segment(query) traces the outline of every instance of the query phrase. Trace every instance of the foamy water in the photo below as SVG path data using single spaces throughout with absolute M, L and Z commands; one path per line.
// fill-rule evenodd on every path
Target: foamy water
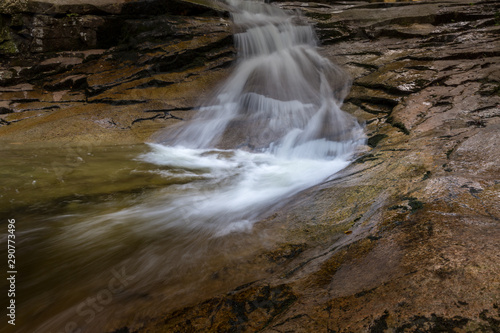
M 238 61 L 231 76 L 213 95 L 212 99 L 202 106 L 194 119 L 167 130 L 163 135 L 163 144 L 152 145 L 153 151 L 141 157 L 145 161 L 179 170 L 194 170 L 207 177 L 199 189 L 195 181 L 179 188 L 175 195 L 167 200 L 168 204 L 139 209 L 158 224 L 165 215 L 177 217 L 167 225 L 183 225 L 186 229 L 201 228 L 214 235 L 224 235 L 230 232 L 248 230 L 258 217 L 285 198 L 320 182 L 345 167 L 357 147 L 364 142 L 363 129 L 354 118 L 339 108 L 351 82 L 343 71 L 317 52 L 317 38 L 311 26 L 305 24 L 301 18 L 260 1 L 229 0 L 236 29 L 235 41 L 238 51 Z M 132 216 L 139 213 L 136 208 L 119 213 Z
M 224 235 L 230 232 L 247 230 L 262 212 L 276 205 L 279 201 L 324 179 L 348 165 L 345 156 L 326 161 L 302 158 L 281 158 L 271 153 L 253 153 L 241 150 L 230 151 L 224 150 L 191 149 L 158 145 L 152 145 L 153 151 L 143 156 L 143 159 L 155 164 L 193 171 L 199 174 L 203 174 L 207 177 L 198 184 L 194 182 L 179 186 L 167 200 L 167 206 L 160 202 L 148 207 L 141 207 L 119 212 L 124 215 L 140 214 L 165 228 L 175 225 L 189 229 L 200 228 L 213 235 Z M 161 225 L 166 216 L 173 220 L 168 225 Z M 183 161 L 178 159 L 179 154 L 183 156 Z

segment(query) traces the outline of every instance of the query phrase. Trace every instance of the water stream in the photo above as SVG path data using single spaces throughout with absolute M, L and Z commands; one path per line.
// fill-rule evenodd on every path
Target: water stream
M 54 161 L 68 159 L 50 150 L 37 149 L 34 158 L 39 167 L 23 171 L 23 184 L 12 180 L 4 184 L 4 191 L 11 191 L 10 213 L 21 207 L 32 207 L 18 214 L 21 266 L 19 321 L 29 322 L 31 332 L 65 332 L 72 327 L 92 332 L 130 313 L 139 305 L 153 307 L 160 302 L 188 303 L 191 295 L 195 298 L 203 296 L 203 284 L 211 284 L 210 291 L 224 290 L 226 281 L 240 281 L 265 274 L 252 267 L 251 273 L 239 265 L 237 272 L 231 268 L 232 263 L 256 251 L 271 240 L 254 230 L 253 225 L 289 197 L 328 178 L 346 166 L 358 146 L 364 143 L 363 129 L 353 117 L 339 109 L 350 87 L 348 78 L 343 71 L 318 53 L 315 32 L 299 16 L 260 1 L 226 0 L 233 10 L 238 58 L 232 75 L 213 93 L 213 98 L 203 105 L 194 119 L 167 129 L 161 134 L 161 142 L 131 147 L 93 147 L 80 154 L 72 166 L 54 173 Z M 28 155 L 16 152 L 6 161 L 0 162 L 0 170 L 7 180 L 11 174 L 22 172 L 14 164 L 22 165 Z M 27 194 L 21 199 L 19 191 Z

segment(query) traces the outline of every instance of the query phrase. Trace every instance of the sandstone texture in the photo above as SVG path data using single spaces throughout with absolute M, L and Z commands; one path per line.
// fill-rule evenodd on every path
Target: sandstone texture
M 329 180 L 296 196 L 256 227 L 275 234 L 276 243 L 268 252 L 255 254 L 255 260 L 244 265 L 267 266 L 267 277 L 238 286 L 231 284 L 231 277 L 214 273 L 214 280 L 226 279 L 226 290 L 182 306 L 169 302 L 154 305 L 162 314 L 139 316 L 102 329 L 107 332 L 500 332 L 500 55 L 500 4 L 496 1 L 448 1 L 382 2 L 325 0 L 320 2 L 276 2 L 281 7 L 300 11 L 317 29 L 324 55 L 347 70 L 353 78 L 353 87 L 342 108 L 366 122 L 367 146 L 350 166 Z M 45 140 L 54 142 L 88 140 L 142 142 L 156 130 L 187 117 L 198 101 L 229 73 L 234 56 L 230 20 L 220 5 L 194 4 L 186 12 L 170 9 L 137 17 L 124 11 L 126 2 L 113 2 L 113 11 L 86 1 L 85 5 L 75 4 L 80 11 L 77 16 L 57 14 L 61 8 L 56 4 L 45 14 L 3 7 L 0 46 L 5 57 L 0 61 L 0 138 L 4 143 Z M 37 34 L 37 26 L 50 35 L 50 28 L 74 22 L 92 38 L 80 41 L 78 48 L 56 51 Z M 113 38 L 102 36 L 98 26 L 114 31 Z M 27 47 L 26 59 L 18 52 Z
M 227 68 L 234 58 L 231 28 L 227 13 L 216 5 L 209 7 L 194 1 L 43 1 L 8 1 L 0 7 L 1 18 L 0 61 L 0 137 L 9 142 L 32 142 L 75 143 L 84 141 L 106 143 L 120 142 L 129 143 L 144 142 L 153 133 L 173 119 L 182 119 L 184 113 L 194 108 L 204 94 L 210 92 L 213 85 L 227 75 Z

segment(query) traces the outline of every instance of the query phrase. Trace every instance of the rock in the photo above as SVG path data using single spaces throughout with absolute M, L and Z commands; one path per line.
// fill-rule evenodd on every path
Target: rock
M 2 59 L 0 65 L 0 102 L 6 104 L 1 125 L 11 124 L 5 130 L 8 135 L 27 137 L 21 131 L 31 132 L 30 139 L 36 141 L 48 139 L 45 132 L 35 128 L 47 117 L 59 122 L 86 107 L 87 103 L 92 103 L 92 109 L 118 126 L 110 127 L 109 136 L 125 134 L 124 129 L 140 128 L 140 136 L 128 136 L 128 140 L 144 140 L 157 130 L 162 122 L 168 123 L 184 117 L 195 107 L 199 96 L 209 92 L 205 85 L 220 76 L 231 63 L 234 57 L 230 24 L 220 6 L 210 1 L 173 1 L 168 3 L 157 1 L 110 1 L 104 2 L 90 1 L 60 2 L 48 1 L 29 1 L 23 12 L 18 13 L 10 7 L 9 12 L 3 7 L 6 19 L 2 23 L 10 37 L 24 31 L 29 31 L 18 45 L 24 56 Z M 139 104 L 141 108 L 130 108 L 131 114 L 119 117 L 112 109 L 117 106 L 133 106 Z M 69 130 L 62 129 L 53 139 L 78 139 L 67 126 L 61 125 Z M 98 127 L 89 127 L 84 117 L 76 117 L 89 136 L 91 131 L 103 133 Z M 163 112 L 151 113 L 149 111 L 170 109 L 179 114 L 165 117 Z M 171 96 L 165 103 L 164 96 Z M 204 16 L 185 16 L 195 14 Z
M 25 56 L 27 52 L 40 53 L 66 50 L 71 51 L 98 48 L 108 48 L 116 45 L 139 34 L 138 38 L 145 36 L 148 30 L 151 34 L 154 29 L 156 33 L 155 38 L 165 40 L 164 36 L 173 33 L 168 26 L 157 26 L 161 19 L 147 27 L 143 23 L 140 32 L 133 32 L 127 23 L 127 19 L 140 15 L 158 18 L 163 15 L 204 16 L 227 16 L 227 12 L 223 6 L 216 1 L 208 0 L 171 0 L 167 2 L 158 0 L 136 0 L 132 1 L 118 0 L 97 1 L 91 0 L 83 1 L 32 0 L 20 1 L 10 0 L 0 6 L 0 14 L 6 15 L 0 19 L 0 54 L 9 55 L 14 55 L 22 52 Z
M 104 42 L 97 38 L 98 30 L 104 28 L 106 20 L 101 17 L 91 15 L 79 16 L 68 16 L 63 18 L 59 18 L 43 15 L 35 15 L 32 22 L 31 35 L 32 38 L 30 50 L 33 52 L 49 52 L 65 50 L 77 50 L 94 49 L 100 47 Z
M 217 12 L 218 11 L 223 13 L 227 9 L 221 4 L 212 0 L 173 0 L 166 2 L 155 0 L 54 0 L 5 0 L 0 6 L 0 13 L 9 14 L 14 14 L 23 12 L 34 13 L 40 13 L 48 15 L 71 14 L 81 15 L 104 14 L 134 14 L 157 15 L 161 14 L 188 15 L 197 15 Z
M 80 75 L 72 75 L 63 77 L 61 80 L 57 80 L 44 84 L 43 88 L 50 91 L 65 90 L 63 89 L 79 90 L 87 88 L 87 76 L 82 74 Z
M 1 106 L 0 107 L 0 114 L 5 114 L 12 113 L 15 112 L 11 109 L 7 107 Z
M 164 319 L 164 323 L 157 328 L 170 331 L 187 330 L 192 330 L 196 331 L 203 330 L 210 326 L 215 331 L 226 331 L 226 332 L 238 330 L 255 331 L 265 328 L 269 323 L 292 305 L 297 300 L 297 296 L 294 294 L 289 286 L 281 285 L 266 285 L 255 287 L 250 284 L 241 286 L 226 295 L 211 299 L 196 306 L 182 309 L 174 313 L 170 316 Z M 219 311 L 213 311 L 215 306 Z
M 19 50 L 13 35 L 7 24 L 7 22 L 2 18 L 4 17 L 0 17 L 0 54 L 13 55 L 18 54 Z
M 0 4 L 0 13 L 5 14 L 15 14 L 23 12 L 27 10 L 28 8 L 28 0 L 6 0 L 1 3 Z

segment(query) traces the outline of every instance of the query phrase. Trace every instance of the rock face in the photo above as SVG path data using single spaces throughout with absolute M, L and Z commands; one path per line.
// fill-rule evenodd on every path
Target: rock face
M 181 118 L 184 111 L 192 109 L 211 83 L 222 77 L 234 58 L 231 26 L 226 12 L 219 5 L 209 6 L 209 1 L 151 1 L 70 2 L 44 1 L 14 1 L 3 3 L 1 8 L 0 52 L 4 57 L 0 62 L 0 78 L 1 136 L 8 141 L 63 141 L 95 140 L 97 136 L 101 142 L 142 142 L 169 119 Z
M 133 20 L 142 15 L 153 16 L 157 17 L 165 14 L 189 16 L 196 15 L 209 15 L 222 14 L 217 8 L 206 6 L 192 2 L 175 0 L 166 2 L 155 0 L 129 1 L 24 1 L 7 1 L 0 6 L 0 13 L 6 14 L 1 23 L 3 40 L 7 44 L 0 49 L 0 54 L 12 55 L 29 52 L 35 53 L 83 50 L 94 48 L 108 48 L 127 41 L 133 32 L 129 31 L 129 23 L 127 19 Z M 160 21 L 155 28 L 158 34 L 163 27 L 165 32 L 155 38 L 165 41 L 171 29 L 170 25 Z M 152 25 L 140 27 L 145 31 L 152 30 Z
M 228 291 L 179 309 L 174 304 L 156 304 L 165 314 L 154 318 L 137 318 L 116 327 L 116 332 L 177 332 L 192 331 L 257 332 L 498 332 L 500 328 L 500 168 L 500 68 L 500 6 L 497 1 L 368 2 L 306 2 L 283 2 L 275 5 L 300 10 L 317 27 L 324 54 L 347 69 L 355 80 L 343 108 L 365 121 L 369 140 L 365 152 L 339 175 L 294 197 L 288 204 L 259 224 L 261 228 L 272 228 L 281 243 L 261 256 L 272 266 L 267 278 L 238 287 L 228 285 Z M 226 68 L 233 58 L 229 23 L 224 13 L 213 9 L 187 13 L 168 11 L 138 19 L 125 15 L 123 3 L 107 18 L 100 16 L 101 7 L 87 7 L 79 16 L 47 16 L 18 27 L 43 22 L 47 27 L 75 20 L 97 41 L 90 51 L 84 43 L 78 51 L 49 54 L 32 49 L 27 60 L 3 59 L 0 77 L 0 137 L 7 141 L 26 140 L 88 139 L 87 136 L 116 140 L 135 132 L 135 140 L 143 140 L 156 128 L 174 121 L 195 105 L 195 96 L 228 73 Z M 21 48 L 12 22 L 16 15 L 4 9 L 1 46 Z M 104 38 L 97 31 L 114 20 L 120 20 L 120 39 L 99 44 Z M 89 132 L 75 136 L 75 129 L 64 128 L 72 123 Z

